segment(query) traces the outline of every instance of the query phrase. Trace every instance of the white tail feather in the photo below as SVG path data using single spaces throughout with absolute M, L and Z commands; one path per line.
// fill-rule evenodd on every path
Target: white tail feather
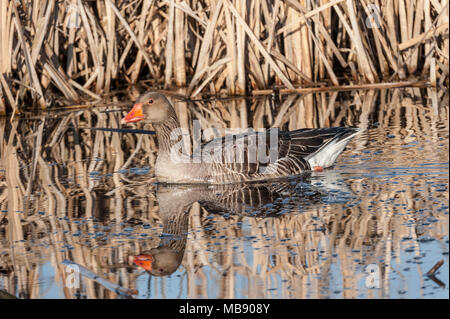
M 333 165 L 337 158 L 342 152 L 349 142 L 354 136 L 358 132 L 354 132 L 356 133 L 348 136 L 343 139 L 336 139 L 331 141 L 317 152 L 306 158 L 309 163 L 311 168 L 318 167 L 325 168 L 329 167 Z

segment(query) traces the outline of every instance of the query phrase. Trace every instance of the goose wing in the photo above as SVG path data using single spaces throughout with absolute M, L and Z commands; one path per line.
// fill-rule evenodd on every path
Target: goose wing
M 264 165 L 261 160 L 264 156 L 266 162 L 271 159 L 267 159 L 267 152 L 270 147 L 266 141 L 270 141 L 270 134 L 252 131 L 252 132 L 224 136 L 202 144 L 201 146 L 202 162 L 213 163 L 212 167 L 216 167 L 217 174 L 223 174 L 231 173 L 249 177 L 259 174 L 261 165 Z M 278 145 L 275 143 L 275 152 Z
M 251 177 L 265 173 L 277 176 L 298 174 L 311 169 L 308 159 L 318 152 L 332 141 L 338 141 L 346 138 L 356 133 L 358 129 L 342 127 L 335 128 L 303 129 L 292 131 L 282 131 L 276 128 L 261 132 L 252 132 L 226 136 L 201 144 L 201 151 L 202 161 L 212 163 L 217 174 L 238 174 L 244 177 Z
M 285 132 L 285 139 L 284 144 L 288 144 L 290 149 L 287 155 L 292 156 L 299 156 L 305 158 L 311 157 L 325 146 L 332 141 L 338 141 L 350 136 L 359 131 L 358 129 L 345 127 L 336 127 L 332 128 L 302 129 L 293 131 Z

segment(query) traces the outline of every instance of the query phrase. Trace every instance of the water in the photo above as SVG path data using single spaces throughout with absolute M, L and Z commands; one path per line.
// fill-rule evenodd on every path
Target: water
M 0 182 L 0 289 L 20 298 L 118 298 L 116 294 L 61 263 L 69 259 L 114 284 L 137 290 L 136 298 L 449 298 L 448 186 L 449 160 L 448 97 L 440 95 L 440 113 L 434 116 L 425 94 L 417 89 L 404 90 L 339 92 L 291 97 L 278 102 L 271 99 L 177 103 L 176 107 L 186 120 L 201 119 L 206 127 L 240 127 L 246 123 L 255 127 L 281 126 L 286 129 L 316 126 L 358 126 L 366 131 L 350 143 L 332 169 L 264 184 L 208 187 L 156 185 L 152 169 L 157 152 L 153 136 L 91 131 L 87 127 L 120 127 L 119 121 L 125 112 L 109 112 L 115 108 L 72 111 L 68 113 L 24 117 L 9 124 L 3 118 L 0 123 L 1 151 Z M 160 261 L 173 261 L 171 267 L 154 261 L 153 271 L 164 276 L 152 276 L 132 262 L 135 256 L 147 254 L 156 247 Z M 425 275 L 441 259 L 443 264 L 432 277 Z M 337 108 L 327 108 L 331 100 Z

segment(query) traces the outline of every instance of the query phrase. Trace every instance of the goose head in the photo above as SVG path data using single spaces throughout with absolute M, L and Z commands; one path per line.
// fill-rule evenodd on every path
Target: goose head
M 154 276 L 166 276 L 171 274 L 177 270 L 180 265 L 183 258 L 183 252 L 178 252 L 168 247 L 157 247 L 159 248 L 154 248 L 149 251 L 139 255 L 134 256 L 133 263 L 143 268 L 149 273 Z
M 125 117 L 121 121 L 122 124 L 135 122 L 142 121 L 146 123 L 161 124 L 173 117 L 176 118 L 176 114 L 171 104 L 164 94 L 157 92 L 146 92 L 138 97 L 133 107 Z

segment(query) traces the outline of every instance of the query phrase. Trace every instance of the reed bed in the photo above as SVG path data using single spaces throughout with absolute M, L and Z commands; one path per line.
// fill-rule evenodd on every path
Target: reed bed
M 229 0 L 139 0 L 135 1 L 107 0 L 88 1 L 84 0 L 21 0 L 17 1 L 1 1 L 0 7 L 0 112 L 78 104 L 93 104 L 115 92 L 137 84 L 174 90 L 190 98 L 204 94 L 223 95 L 243 95 L 270 89 L 290 89 L 310 87 L 384 83 L 423 80 L 430 86 L 448 87 L 449 16 L 447 0 L 376 0 L 372 1 L 334 0 L 257 0 L 251 1 Z
M 111 133 L 84 129 L 90 127 L 118 127 L 124 112 L 112 112 L 107 108 L 95 108 L 91 110 L 78 110 L 63 114 L 51 114 L 8 121 L 0 118 L 0 289 L 24 298 L 40 298 L 48 289 L 39 277 L 47 263 L 55 269 L 54 281 L 62 285 L 69 274 L 61 262 L 69 259 L 126 288 L 135 289 L 136 281 L 141 272 L 129 266 L 129 257 L 157 245 L 162 230 L 158 204 L 152 191 L 153 174 L 144 169 L 153 166 L 157 150 L 154 136 Z M 383 266 L 381 289 L 368 293 L 368 297 L 378 298 L 390 296 L 390 272 L 403 273 L 396 266 L 401 256 L 399 251 L 412 246 L 417 257 L 422 253 L 416 239 L 424 235 L 440 240 L 448 236 L 448 209 L 441 209 L 438 203 L 448 203 L 448 192 L 434 192 L 427 180 L 411 175 L 392 177 L 392 183 L 382 184 L 377 180 L 364 175 L 348 184 L 351 190 L 370 200 L 357 202 L 351 207 L 341 204 L 293 209 L 290 213 L 274 218 L 256 218 L 234 215 L 228 217 L 213 215 L 198 204 L 193 205 L 190 215 L 190 232 L 182 264 L 178 273 L 183 279 L 178 292 L 192 298 L 204 297 L 235 298 L 237 281 L 249 283 L 239 292 L 249 298 L 281 297 L 286 298 L 329 297 L 331 288 L 328 276 L 333 258 L 338 258 L 343 281 L 341 287 L 345 298 L 358 298 L 358 278 L 353 275 L 364 265 L 372 263 Z M 289 129 L 351 125 L 367 128 L 372 127 L 371 133 L 352 142 L 352 152 L 359 155 L 368 145 L 394 150 L 394 145 L 421 140 L 429 141 L 423 152 L 438 154 L 435 161 L 448 162 L 447 151 L 438 151 L 443 139 L 448 140 L 448 94 L 437 93 L 440 111 L 437 115 L 419 102 L 430 99 L 422 88 L 404 89 L 344 92 L 328 92 L 286 97 L 279 101 L 269 98 L 195 102 L 177 108 L 190 121 L 198 118 L 204 127 L 281 127 Z M 65 298 L 115 298 L 119 297 L 89 280 L 83 280 L 80 289 L 63 288 Z M 164 278 L 154 278 L 149 285 L 153 297 L 164 298 L 169 289 Z M 404 167 L 405 161 L 412 160 L 404 148 L 401 155 L 392 153 L 385 157 L 392 167 Z M 244 236 L 252 236 L 251 260 L 244 255 Z M 386 142 L 385 130 L 394 127 L 393 137 Z M 275 297 L 270 288 L 282 286 Z M 379 122 L 378 131 L 370 125 Z M 265 247 L 268 238 L 272 238 L 269 247 Z M 430 218 L 437 221 L 428 226 Z

